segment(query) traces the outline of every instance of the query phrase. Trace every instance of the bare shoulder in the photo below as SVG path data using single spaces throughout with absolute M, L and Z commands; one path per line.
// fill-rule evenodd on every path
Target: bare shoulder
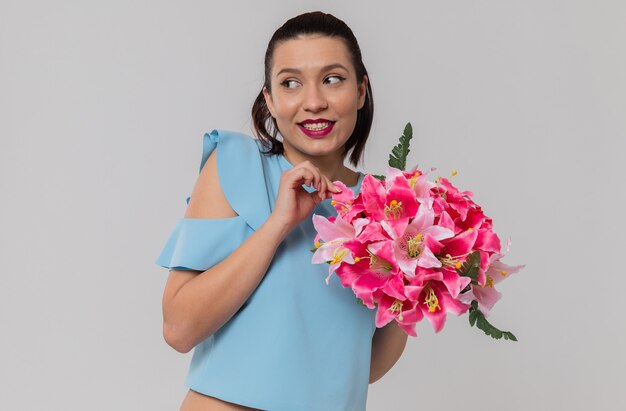
M 218 176 L 216 158 L 216 149 L 210 155 L 200 173 L 193 190 L 184 217 L 198 219 L 214 219 L 234 217 L 237 215 L 230 205 L 222 190 Z M 197 276 L 202 271 L 190 270 L 171 270 L 165 288 L 163 298 L 163 309 L 165 314 L 167 308 L 178 292 L 185 284 Z
M 217 150 L 213 150 L 201 171 L 193 189 L 185 214 L 185 218 L 226 218 L 238 216 L 232 208 L 223 192 L 219 179 L 217 167 Z

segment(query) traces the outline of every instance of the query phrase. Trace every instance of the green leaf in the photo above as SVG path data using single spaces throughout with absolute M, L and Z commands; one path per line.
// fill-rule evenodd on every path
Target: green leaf
M 477 284 L 477 280 L 480 266 L 480 255 L 479 251 L 475 251 L 469 255 L 462 265 L 457 271 L 458 275 L 463 276 L 470 277 L 473 284 Z
M 511 332 L 507 331 L 502 331 L 490 324 L 483 314 L 478 308 L 478 302 L 475 300 L 473 300 L 469 309 L 469 319 L 471 327 L 476 323 L 476 327 L 482 330 L 486 335 L 490 336 L 495 339 L 499 339 L 503 338 L 507 340 L 517 341 L 517 338 Z
M 381 181 L 385 181 L 386 177 L 382 175 L 375 175 L 373 174 L 372 176 L 377 179 Z
M 406 124 L 406 125 L 403 133 L 399 140 L 399 144 L 395 146 L 392 150 L 392 152 L 389 156 L 389 166 L 402 170 L 406 170 L 406 159 L 410 150 L 410 141 L 412 138 L 413 132 L 412 127 L 410 122 Z
M 469 318 L 470 326 L 474 326 L 475 325 L 477 316 L 474 314 L 476 314 L 475 312 L 471 312 L 469 315 Z

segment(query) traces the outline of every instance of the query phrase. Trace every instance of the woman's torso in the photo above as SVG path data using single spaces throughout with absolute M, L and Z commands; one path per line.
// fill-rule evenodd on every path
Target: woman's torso
M 311 219 L 307 219 L 294 229 L 280 246 L 263 280 L 241 309 L 219 330 L 195 347 L 186 382 L 189 391 L 181 409 L 186 411 L 205 410 L 245 410 L 256 409 L 287 410 L 364 410 L 368 386 L 371 340 L 374 330 L 374 312 L 359 304 L 350 289 L 343 288 L 336 276 L 332 276 L 328 285 L 324 280 L 328 273 L 328 265 L 312 265 L 311 260 L 315 231 Z M 281 173 L 292 167 L 283 156 L 260 156 L 258 144 L 249 137 L 229 132 L 216 131 L 205 138 L 204 159 L 218 145 L 218 171 L 225 194 L 234 209 L 248 224 L 247 232 L 256 229 L 273 209 Z M 226 224 L 233 221 L 202 221 L 186 220 L 181 227 L 182 238 L 172 235 L 171 244 L 159 259 L 161 266 L 184 266 L 197 270 L 206 269 L 202 260 L 209 255 L 213 258 L 216 245 L 213 233 L 214 223 Z M 314 208 L 314 214 L 327 216 L 337 214 L 328 199 Z M 237 248 L 232 235 L 226 233 L 217 243 L 234 242 L 228 246 Z M 196 254 L 195 265 L 188 265 L 190 245 Z M 256 408 L 245 408 L 231 403 L 243 403 Z M 360 190 L 361 173 L 357 186 L 350 189 Z

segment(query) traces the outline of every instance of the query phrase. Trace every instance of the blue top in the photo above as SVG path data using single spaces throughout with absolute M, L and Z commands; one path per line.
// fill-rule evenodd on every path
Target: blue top
M 315 232 L 310 216 L 289 233 L 278 249 L 262 281 L 242 307 L 225 325 L 195 347 L 185 386 L 195 391 L 237 404 L 273 411 L 304 411 L 365 410 L 370 368 L 371 340 L 375 330 L 375 312 L 358 303 L 352 291 L 342 286 L 338 278 L 333 275 L 328 286 L 325 281 L 329 265 L 311 263 Z M 217 147 L 217 165 L 219 180 L 224 194 L 238 216 L 220 219 L 179 219 L 156 262 L 161 267 L 178 270 L 206 270 L 225 258 L 266 221 L 274 207 L 282 172 L 293 167 L 283 155 L 263 155 L 261 142 L 249 136 L 229 131 L 215 130 L 204 135 L 201 169 L 212 151 Z M 319 204 L 312 213 L 326 216 L 337 215 L 328 198 Z M 364 176 L 360 173 L 357 185 L 350 188 L 357 194 Z M 309 192 L 314 190 L 303 185 Z

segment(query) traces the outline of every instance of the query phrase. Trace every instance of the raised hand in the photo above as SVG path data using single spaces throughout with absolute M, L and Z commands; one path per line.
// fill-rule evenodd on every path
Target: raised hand
M 325 199 L 329 197 L 331 192 L 336 193 L 342 191 L 332 183 L 327 177 L 322 174 L 318 168 L 309 161 L 305 161 L 284 172 L 281 177 L 278 193 L 274 209 L 270 217 L 273 222 L 285 228 L 289 231 L 293 228 L 308 216 L 309 216 L 315 206 Z M 314 187 L 316 191 L 310 193 L 302 187 L 303 184 L 310 187 Z

